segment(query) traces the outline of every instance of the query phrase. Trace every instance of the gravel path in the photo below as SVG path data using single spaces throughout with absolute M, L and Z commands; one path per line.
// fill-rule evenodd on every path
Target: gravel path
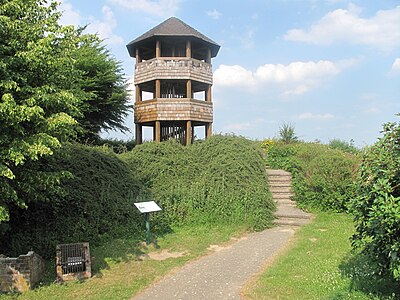
M 285 245 L 293 234 L 295 229 L 288 227 L 276 227 L 262 232 L 252 233 L 232 245 L 214 253 L 187 264 L 173 274 L 168 275 L 159 282 L 151 286 L 134 298 L 135 300 L 144 299 L 188 299 L 192 300 L 199 299 L 241 299 L 240 294 L 240 290 L 247 280 L 253 275 L 257 273 L 265 262 L 276 254 L 277 251 Z
M 251 277 L 261 270 L 262 266 L 270 259 L 274 257 L 293 235 L 295 230 L 299 226 L 309 223 L 312 215 L 305 213 L 296 207 L 296 203 L 291 200 L 291 174 L 281 170 L 269 170 L 267 172 L 273 200 L 276 201 L 277 207 L 275 224 L 280 226 L 256 233 L 247 234 L 244 238 L 229 246 L 187 264 L 175 272 L 171 273 L 133 298 L 134 300 L 149 299 L 186 299 L 190 300 L 205 299 L 241 299 L 240 290 Z

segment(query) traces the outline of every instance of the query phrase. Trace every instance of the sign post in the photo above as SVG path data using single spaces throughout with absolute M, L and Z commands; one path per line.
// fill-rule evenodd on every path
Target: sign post
M 146 222 L 146 245 L 149 245 L 150 243 L 151 238 L 150 237 L 150 213 L 152 212 L 156 212 L 161 211 L 161 208 L 154 202 L 156 201 L 147 201 L 149 202 L 144 202 L 134 203 L 134 204 L 138 209 L 140 212 L 145 214 Z

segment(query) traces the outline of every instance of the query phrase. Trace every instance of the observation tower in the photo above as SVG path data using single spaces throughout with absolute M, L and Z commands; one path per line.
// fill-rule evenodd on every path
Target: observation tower
M 159 142 L 174 138 L 184 145 L 192 143 L 194 136 L 194 127 L 203 126 L 205 130 L 205 138 L 211 137 L 212 131 L 213 114 L 212 93 L 212 85 L 213 81 L 211 59 L 216 56 L 220 48 L 218 44 L 177 18 L 172 17 L 130 42 L 127 47 L 130 56 L 136 58 L 135 72 L 134 79 L 136 92 L 134 114 L 136 144 L 141 144 L 143 139 L 143 126 L 153 127 L 153 140 Z M 147 100 L 143 99 L 144 92 L 151 97 Z

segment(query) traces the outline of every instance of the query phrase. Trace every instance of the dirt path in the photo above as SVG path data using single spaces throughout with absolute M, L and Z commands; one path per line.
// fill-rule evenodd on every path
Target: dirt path
M 209 255 L 187 264 L 175 272 L 171 273 L 136 296 L 132 299 L 188 299 L 192 300 L 201 299 L 241 299 L 240 290 L 251 277 L 256 274 L 265 263 L 276 255 L 288 242 L 293 235 L 297 227 L 296 220 L 301 220 L 298 226 L 306 223 L 310 220 L 310 215 L 303 213 L 290 201 L 290 174 L 279 170 L 266 170 L 271 182 L 275 181 L 285 188 L 271 187 L 273 197 L 277 202 L 278 210 L 276 214 L 279 218 L 285 219 L 289 218 L 289 224 L 281 224 L 277 227 L 260 232 L 248 234 L 243 238 L 228 247 L 220 249 Z M 288 194 L 288 198 L 274 195 L 283 191 Z M 289 180 L 289 191 L 288 189 L 287 180 Z

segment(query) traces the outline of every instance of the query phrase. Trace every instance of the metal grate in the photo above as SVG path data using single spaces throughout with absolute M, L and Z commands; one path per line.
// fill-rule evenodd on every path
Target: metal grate
M 62 281 L 71 279 L 69 277 L 81 279 L 84 278 L 89 278 L 91 275 L 91 263 L 90 258 L 89 243 L 76 243 L 74 244 L 63 244 L 57 245 L 57 277 Z

